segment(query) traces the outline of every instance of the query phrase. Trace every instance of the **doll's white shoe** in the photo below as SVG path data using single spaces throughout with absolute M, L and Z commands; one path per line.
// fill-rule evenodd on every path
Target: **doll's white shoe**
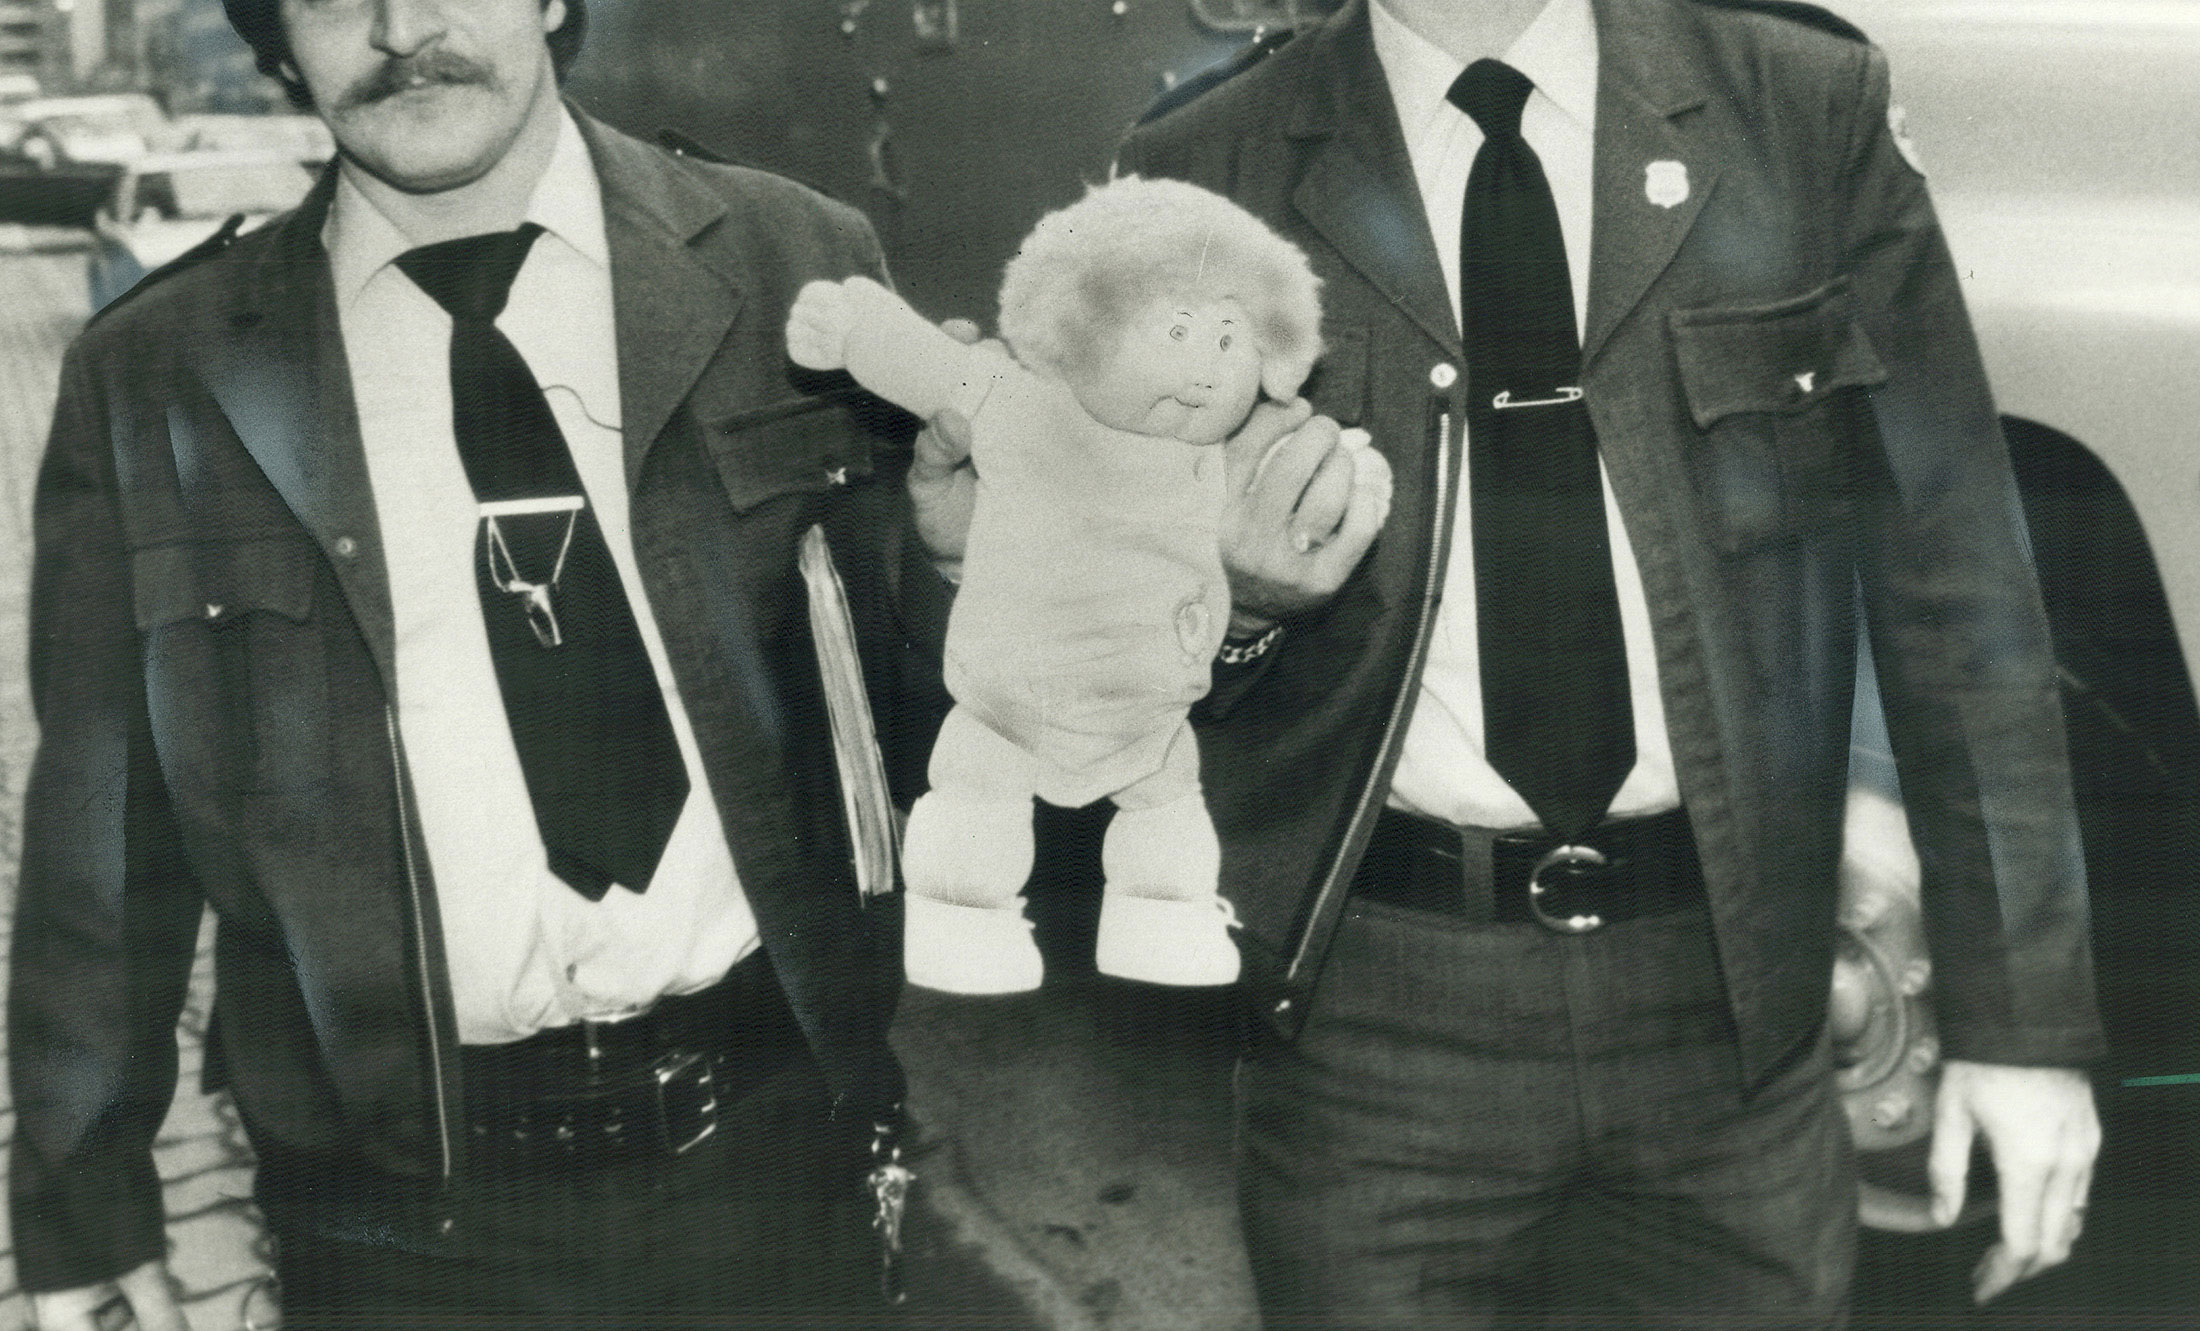
M 904 959 L 907 982 L 929 989 L 965 995 L 988 995 L 1027 992 L 1039 988 L 1043 975 L 1043 959 L 1031 935 L 1032 924 L 1023 916 L 1021 898 L 1002 908 L 963 906 L 912 894 L 905 896 Z
M 1102 974 L 1151 983 L 1181 986 L 1212 986 L 1234 983 L 1240 974 L 1240 955 L 1228 932 L 1239 925 L 1230 902 L 1218 896 L 1192 900 L 1142 898 L 1111 890 L 1104 895 L 1098 926 L 1095 965 Z

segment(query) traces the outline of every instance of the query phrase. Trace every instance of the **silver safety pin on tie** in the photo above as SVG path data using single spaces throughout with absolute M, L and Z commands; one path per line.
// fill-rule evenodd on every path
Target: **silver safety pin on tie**
M 1492 407 L 1499 410 L 1528 408 L 1551 405 L 1561 405 L 1580 401 L 1584 392 L 1579 386 L 1562 386 L 1555 389 L 1557 396 L 1534 399 L 1514 400 L 1509 390 L 1499 392 L 1492 400 Z

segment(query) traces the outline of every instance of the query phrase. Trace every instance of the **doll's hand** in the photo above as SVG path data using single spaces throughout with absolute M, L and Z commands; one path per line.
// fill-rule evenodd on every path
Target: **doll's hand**
M 846 339 L 855 317 L 850 289 L 856 279 L 849 282 L 811 281 L 800 290 L 788 317 L 785 334 L 789 359 L 808 369 L 824 371 L 843 368 L 847 364 Z
M 1388 516 L 1392 478 L 1386 459 L 1369 445 L 1364 431 L 1341 431 L 1332 419 L 1314 416 L 1302 399 L 1285 406 L 1263 403 L 1226 447 L 1229 493 L 1222 526 L 1222 554 L 1233 597 L 1232 633 L 1260 632 L 1276 619 L 1309 611 L 1327 602 L 1362 559 Z

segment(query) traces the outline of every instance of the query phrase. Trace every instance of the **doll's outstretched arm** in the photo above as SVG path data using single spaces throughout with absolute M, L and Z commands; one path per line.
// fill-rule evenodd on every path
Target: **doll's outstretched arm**
M 846 369 L 863 387 L 921 417 L 929 418 L 951 403 L 968 372 L 972 351 L 926 320 L 898 296 L 870 278 L 855 276 L 839 282 L 813 281 L 802 288 L 790 312 L 786 332 L 789 356 L 799 365 L 816 370 Z

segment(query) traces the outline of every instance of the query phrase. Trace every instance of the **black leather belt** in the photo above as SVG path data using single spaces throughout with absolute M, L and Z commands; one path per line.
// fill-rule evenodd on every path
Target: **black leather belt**
M 804 1038 L 762 951 L 739 962 L 719 983 L 696 994 L 663 998 L 644 1014 L 618 1022 L 584 1022 L 543 1031 L 513 1044 L 463 1046 L 461 1061 L 471 1150 L 507 1167 L 589 1166 L 643 1155 L 680 1155 L 714 1133 L 720 1108 L 732 1104 L 791 1062 L 804 1047 Z
M 1540 923 L 1561 933 L 1587 933 L 1612 922 L 1674 912 L 1704 904 L 1703 874 L 1685 810 L 1607 822 L 1571 848 L 1541 834 L 1487 832 L 1441 823 L 1388 808 L 1382 810 L 1351 889 L 1360 898 L 1487 923 Z

